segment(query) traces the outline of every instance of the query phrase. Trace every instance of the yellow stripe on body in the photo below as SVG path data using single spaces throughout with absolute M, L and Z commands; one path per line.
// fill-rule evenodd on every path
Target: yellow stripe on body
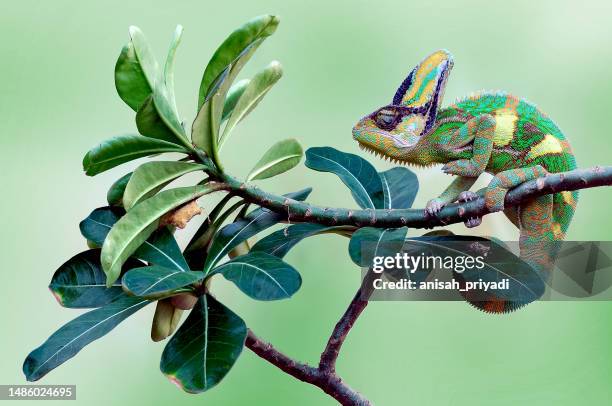
M 531 160 L 544 155 L 550 154 L 554 154 L 563 152 L 563 147 L 561 143 L 557 138 L 550 134 L 546 134 L 543 140 L 537 144 L 531 147 L 531 148 L 527 155 L 527 159 Z
M 496 123 L 493 138 L 494 146 L 501 147 L 508 145 L 513 139 L 516 128 L 516 124 L 518 117 L 514 109 L 508 109 L 504 108 L 496 111 L 495 116 L 495 121 Z

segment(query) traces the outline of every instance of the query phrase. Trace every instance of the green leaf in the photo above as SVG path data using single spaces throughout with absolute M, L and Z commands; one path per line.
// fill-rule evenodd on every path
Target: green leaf
M 139 133 L 145 136 L 175 143 L 177 142 L 177 137 L 173 131 L 168 127 L 159 114 L 153 100 L 153 93 L 150 96 L 146 98 L 136 114 L 136 123 Z
M 250 82 L 250 79 L 242 79 L 234 84 L 230 87 L 226 96 L 221 121 L 227 120 L 233 111 L 235 107 L 237 102 L 243 93 Z
M 212 191 L 209 186 L 191 186 L 189 187 L 177 188 L 164 191 L 140 203 L 117 221 L 104 241 L 102 249 L 101 260 L 104 270 L 107 275 L 107 285 L 112 285 L 119 275 L 121 267 L 125 260 L 135 252 L 159 226 L 159 218 L 166 213 L 186 203 L 196 199 Z
M 118 93 L 122 100 L 131 108 L 136 112 L 144 101 L 152 92 L 152 88 L 147 79 L 137 58 L 133 43 L 130 41 L 122 50 L 115 67 L 115 86 Z
M 82 252 L 73 257 L 59 267 L 55 272 L 48 287 L 61 306 L 72 308 L 87 308 L 104 306 L 123 294 L 121 284 L 117 283 L 107 289 L 105 282 L 106 277 L 102 269 L 100 261 L 100 249 L 95 249 Z M 144 266 L 142 262 L 130 258 L 124 266 L 123 270 Z
M 172 100 L 171 102 L 169 91 L 163 83 L 158 83 L 153 92 L 153 101 L 156 109 L 162 121 L 172 132 L 176 137 L 177 140 L 190 150 L 191 144 L 188 140 L 187 136 Z
M 164 78 L 165 86 L 167 90 L 168 94 L 168 99 L 173 109 L 177 116 L 178 116 L 176 105 L 174 83 L 174 65 L 175 61 L 176 51 L 181 40 L 183 31 L 183 27 L 181 25 L 177 25 L 174 34 L 168 53 L 165 64 L 164 69 Z
M 380 176 L 369 162 L 356 155 L 342 152 L 330 147 L 315 147 L 307 150 L 305 165 L 314 170 L 325 172 L 330 172 L 336 174 L 350 190 L 353 197 L 359 206 L 363 208 L 384 208 L 383 186 Z
M 201 107 L 209 94 L 211 86 L 215 80 L 221 73 L 252 45 L 255 44 L 255 49 L 266 38 L 274 33 L 278 25 L 279 21 L 277 17 L 269 15 L 265 15 L 254 18 L 230 34 L 214 53 L 206 68 L 200 85 L 198 106 Z
M 365 268 L 371 266 L 375 256 L 393 256 L 402 250 L 408 229 L 404 227 L 396 229 L 382 229 L 370 227 L 359 228 L 353 235 L 349 243 L 349 254 L 354 263 Z
M 260 232 L 285 219 L 286 215 L 271 211 L 264 208 L 258 208 L 249 213 L 245 217 L 225 226 L 216 233 L 210 245 L 204 266 L 204 272 L 208 273 L 214 266 L 221 259 L 232 249 L 242 242 Z M 298 200 L 305 200 L 311 191 L 310 188 L 285 195 L 286 197 Z
M 230 370 L 242 351 L 247 333 L 246 325 L 242 319 L 222 304 L 209 295 L 202 295 L 186 320 L 165 347 L 161 358 L 160 369 L 171 381 L 189 393 L 199 393 L 210 389 L 222 380 Z
M 120 178 L 112 184 L 107 193 L 107 202 L 112 206 L 123 206 L 123 197 L 127 184 L 132 176 L 132 172 L 130 172 Z
M 414 173 L 407 168 L 403 167 L 396 167 L 379 173 L 382 182 L 384 198 L 384 207 L 378 207 L 376 208 L 399 209 L 411 208 L 419 188 L 418 178 Z
M 166 226 L 156 231 L 134 252 L 133 256 L 149 263 L 173 269 L 188 271 L 189 268 L 174 237 Z M 103 207 L 94 210 L 87 218 L 80 223 L 80 229 L 83 236 L 90 241 L 101 247 L 114 224 L 125 214 L 124 210 L 117 208 Z
M 236 125 L 253 110 L 282 75 L 282 70 L 281 66 L 277 61 L 273 61 L 263 70 L 255 75 L 249 83 L 237 102 L 234 109 L 227 122 L 218 143 L 220 148 L 231 132 Z
M 156 299 L 166 297 L 174 293 L 191 291 L 192 289 L 186 287 L 203 279 L 204 275 L 202 272 L 175 270 L 157 266 L 147 266 L 133 269 L 127 272 L 123 277 L 122 281 L 123 289 L 131 295 L 142 297 L 149 299 Z
M 312 223 L 299 223 L 274 232 L 261 239 L 252 247 L 251 252 L 264 252 L 282 258 L 296 245 L 305 238 L 316 235 L 331 232 L 345 228 L 341 226 L 328 226 Z
M 138 62 L 145 77 L 151 89 L 154 89 L 159 79 L 159 66 L 154 56 L 142 31 L 137 26 L 129 26 L 129 33 Z
M 23 371 L 28 381 L 36 381 L 58 366 L 75 356 L 83 347 L 108 333 L 121 322 L 143 307 L 149 302 L 143 299 L 124 296 L 102 307 L 83 314 L 62 327 L 52 335 L 39 347 L 30 353 L 23 364 Z
M 87 175 L 91 176 L 96 175 L 121 164 L 136 159 L 166 152 L 170 152 L 189 153 L 186 149 L 176 144 L 161 140 L 145 137 L 138 135 L 123 135 L 106 140 L 90 150 L 85 156 L 83 160 L 83 167 Z
M 253 299 L 266 301 L 284 299 L 291 297 L 301 287 L 301 278 L 299 273 L 291 266 L 280 259 L 279 257 L 261 252 L 253 252 L 235 258 L 219 266 L 212 271 L 210 275 L 221 274 L 227 279 L 235 284 L 244 293 Z
M 124 207 L 128 210 L 141 201 L 153 195 L 177 178 L 191 172 L 200 171 L 206 168 L 204 165 L 186 162 L 168 161 L 156 161 L 145 163 L 138 167 L 134 172 L 125 190 L 123 201 Z
M 172 303 L 170 298 L 158 300 L 157 303 L 151 329 L 151 339 L 156 342 L 164 339 L 173 334 L 180 321 L 183 311 L 183 310 L 175 307 Z
M 269 178 L 290 170 L 299 163 L 303 154 L 302 148 L 296 139 L 287 139 L 278 142 L 271 147 L 262 157 L 247 176 L 247 181 L 263 179 Z

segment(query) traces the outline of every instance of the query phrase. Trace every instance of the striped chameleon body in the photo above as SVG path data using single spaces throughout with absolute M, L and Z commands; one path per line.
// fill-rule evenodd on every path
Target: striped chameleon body
M 362 118 L 353 128 L 353 136 L 361 147 L 394 162 L 423 166 L 443 164 L 442 171 L 458 176 L 441 195 L 427 203 L 426 214 L 434 215 L 449 202 L 473 200 L 477 195 L 469 190 L 483 171 L 495 175 L 488 186 L 478 193 L 483 193 L 487 207 L 493 211 L 502 211 L 519 228 L 521 257 L 537 271 L 546 271 L 556 256 L 556 249 L 549 249 L 545 256 L 540 250 L 530 250 L 530 243 L 541 241 L 558 241 L 564 238 L 575 209 L 578 197 L 578 192 L 562 192 L 537 198 L 518 207 L 504 209 L 504 199 L 508 190 L 524 182 L 550 173 L 576 169 L 576 162 L 568 142 L 554 122 L 529 102 L 503 92 L 481 92 L 460 100 L 448 107 L 440 109 L 446 81 L 453 64 L 452 55 L 442 50 L 433 53 L 414 68 L 398 89 L 391 103 Z M 484 310 L 495 312 L 512 311 L 512 303 L 483 303 Z M 466 226 L 473 227 L 481 223 L 480 217 L 466 220 Z

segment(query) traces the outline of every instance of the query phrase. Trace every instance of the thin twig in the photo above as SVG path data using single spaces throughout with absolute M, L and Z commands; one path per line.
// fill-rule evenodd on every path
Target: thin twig
M 470 217 L 481 217 L 490 213 L 482 197 L 469 202 L 458 204 L 451 204 L 441 210 L 437 216 L 427 216 L 423 209 L 380 209 L 354 210 L 342 208 L 331 208 L 318 206 L 265 192 L 249 184 L 245 184 L 236 179 L 227 176 L 223 179 L 227 189 L 253 203 L 285 215 L 289 212 L 292 222 L 307 222 L 328 225 L 348 225 L 362 227 L 367 226 L 383 228 L 395 228 L 405 226 L 413 228 L 429 228 L 463 222 Z M 606 166 L 552 174 L 524 183 L 508 192 L 505 199 L 505 207 L 516 206 L 525 201 L 547 194 L 563 191 L 569 191 L 607 185 L 612 185 L 612 167 Z

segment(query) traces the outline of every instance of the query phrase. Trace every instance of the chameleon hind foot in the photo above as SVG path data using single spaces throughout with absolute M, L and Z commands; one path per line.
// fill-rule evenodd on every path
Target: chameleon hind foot
M 506 195 L 509 190 L 527 181 L 533 180 L 548 174 L 548 172 L 540 164 L 532 167 L 512 169 L 500 172 L 501 173 L 496 174 L 487 187 L 485 193 L 485 204 L 488 209 L 493 212 L 504 210 L 504 204 Z
M 438 198 L 435 198 L 428 201 L 425 208 L 425 215 L 428 216 L 433 216 L 437 214 L 446 204 L 442 199 Z
M 471 191 L 464 191 L 459 194 L 457 201 L 460 203 L 464 203 L 477 199 L 479 196 L 475 193 Z M 482 223 L 482 217 L 472 217 L 467 219 L 464 223 L 465 227 L 472 228 L 477 226 Z

